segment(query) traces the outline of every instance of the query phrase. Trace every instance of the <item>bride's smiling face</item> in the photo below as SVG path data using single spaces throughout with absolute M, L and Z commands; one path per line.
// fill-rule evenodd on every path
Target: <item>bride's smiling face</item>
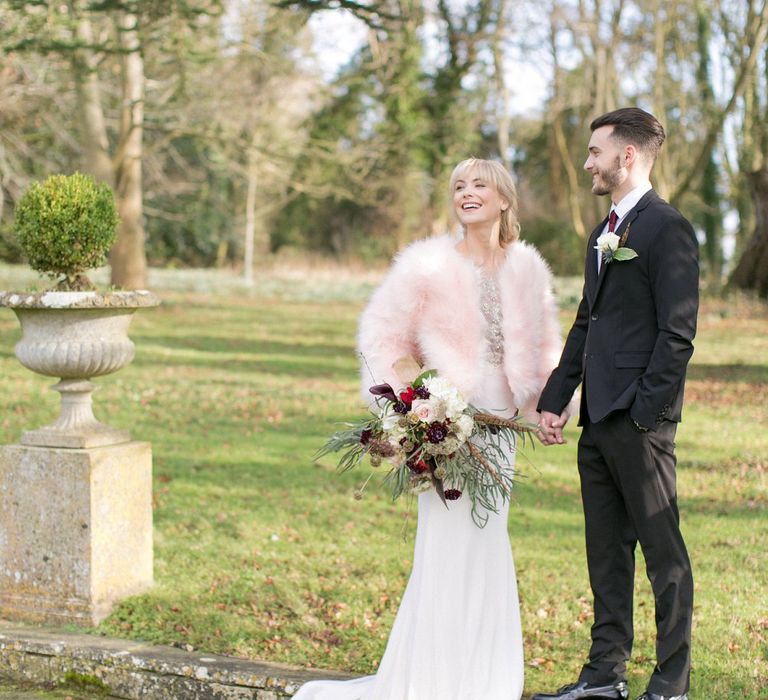
M 469 170 L 456 180 L 453 191 L 453 205 L 456 216 L 464 227 L 483 224 L 492 225 L 500 220 L 501 212 L 508 207 L 508 202 L 501 197 L 491 182 L 483 178 L 474 168 Z

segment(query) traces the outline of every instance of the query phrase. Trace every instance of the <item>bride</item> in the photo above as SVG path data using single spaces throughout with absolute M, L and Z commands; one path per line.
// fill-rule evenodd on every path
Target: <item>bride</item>
M 540 391 L 559 357 L 561 343 L 549 268 L 534 248 L 518 240 L 517 198 L 512 176 L 497 162 L 470 158 L 456 165 L 450 180 L 453 210 L 463 229 L 463 236 L 442 235 L 413 243 L 400 254 L 361 316 L 358 346 L 362 362 L 363 393 L 374 383 L 386 382 L 396 388 L 402 385 L 392 365 L 410 354 L 426 368 L 438 370 L 473 405 L 509 418 L 517 412 L 536 423 L 535 408 Z M 413 568 L 377 674 L 349 681 L 315 681 L 305 684 L 294 697 L 298 700 L 520 700 L 523 688 L 523 645 L 516 580 L 507 527 L 509 501 L 480 528 L 472 521 L 470 500 L 466 497 L 444 504 L 433 489 L 418 496 L 418 518 Z M 508 468 L 514 468 L 514 453 L 509 453 Z

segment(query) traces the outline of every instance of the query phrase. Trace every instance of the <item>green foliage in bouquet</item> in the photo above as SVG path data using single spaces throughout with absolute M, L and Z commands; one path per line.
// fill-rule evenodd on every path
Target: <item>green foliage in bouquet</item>
M 58 175 L 50 176 L 45 181 L 32 184 L 17 204 L 15 212 L 15 231 L 22 249 L 31 267 L 53 278 L 62 277 L 57 285 L 58 289 L 69 290 L 92 289 L 93 285 L 83 272 L 106 263 L 107 254 L 116 237 L 118 218 L 112 190 L 108 185 L 96 182 L 91 176 L 76 173 L 70 176 Z

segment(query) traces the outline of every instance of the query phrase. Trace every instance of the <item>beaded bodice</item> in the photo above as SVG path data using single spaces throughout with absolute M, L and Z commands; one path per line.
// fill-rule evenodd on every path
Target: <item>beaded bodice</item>
M 502 309 L 496 277 L 488 274 L 481 269 L 478 270 L 480 293 L 480 305 L 481 311 L 487 322 L 486 333 L 486 361 L 493 366 L 498 367 L 502 365 L 504 356 L 504 340 L 502 328 Z

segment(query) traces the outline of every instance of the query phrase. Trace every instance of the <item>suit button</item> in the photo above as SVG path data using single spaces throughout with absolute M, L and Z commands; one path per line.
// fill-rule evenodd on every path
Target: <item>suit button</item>
M 597 313 L 593 313 L 591 316 L 591 320 L 593 321 L 597 321 L 599 317 Z

